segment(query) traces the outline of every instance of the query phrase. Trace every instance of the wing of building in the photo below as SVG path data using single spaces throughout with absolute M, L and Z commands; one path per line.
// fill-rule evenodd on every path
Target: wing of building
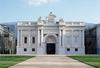
M 44 19 L 43 20 L 41 16 L 38 20 L 39 21 L 34 22 L 30 21 L 21 21 L 17 23 L 17 54 L 35 54 L 39 55 L 54 54 L 64 55 L 67 54 L 65 55 L 73 54 L 71 55 L 76 54 L 85 54 L 84 37 L 84 30 L 85 26 L 84 22 L 76 22 L 78 21 L 72 22 L 74 21 L 70 22 L 66 22 L 62 19 L 56 20 L 56 17 L 51 11 L 50 14 Z

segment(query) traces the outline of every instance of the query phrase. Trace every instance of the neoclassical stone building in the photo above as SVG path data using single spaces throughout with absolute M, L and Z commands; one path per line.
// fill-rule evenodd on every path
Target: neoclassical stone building
M 70 22 L 66 22 L 62 19 L 56 20 L 56 16 L 50 12 L 50 13 L 45 19 L 39 18 L 38 21 L 34 22 L 30 21 L 21 21 L 17 23 L 17 54 L 35 54 L 39 55 L 54 54 L 64 55 L 67 54 L 85 54 L 84 37 L 84 29 L 85 27 L 84 22 L 76 22 L 78 21 L 72 22 L 74 21 Z

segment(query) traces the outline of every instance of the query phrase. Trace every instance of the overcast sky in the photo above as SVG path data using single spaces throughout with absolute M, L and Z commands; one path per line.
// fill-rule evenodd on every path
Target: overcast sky
M 58 18 L 61 17 L 65 19 L 63 20 L 70 21 L 82 21 L 90 23 L 100 23 L 100 0 L 0 0 L 0 23 L 7 22 L 23 21 L 36 21 L 39 16 L 43 16 L 43 17 L 48 15 L 50 13 L 48 12 L 53 12 Z

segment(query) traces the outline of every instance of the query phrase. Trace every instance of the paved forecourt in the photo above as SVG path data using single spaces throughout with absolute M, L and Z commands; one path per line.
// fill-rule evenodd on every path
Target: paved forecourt
M 40 56 L 34 57 L 25 61 L 10 67 L 11 68 L 94 68 L 90 66 L 85 64 L 78 61 L 65 56 L 56 56 L 52 55 L 49 55 L 45 56 Z

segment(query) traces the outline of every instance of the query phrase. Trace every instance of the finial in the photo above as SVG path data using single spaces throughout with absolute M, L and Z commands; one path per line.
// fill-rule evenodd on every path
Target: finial
M 52 12 L 49 13 L 52 14 Z
M 57 17 L 51 12 L 50 11 L 49 16 Z
M 64 22 L 63 18 L 60 18 L 59 20 L 60 22 Z

